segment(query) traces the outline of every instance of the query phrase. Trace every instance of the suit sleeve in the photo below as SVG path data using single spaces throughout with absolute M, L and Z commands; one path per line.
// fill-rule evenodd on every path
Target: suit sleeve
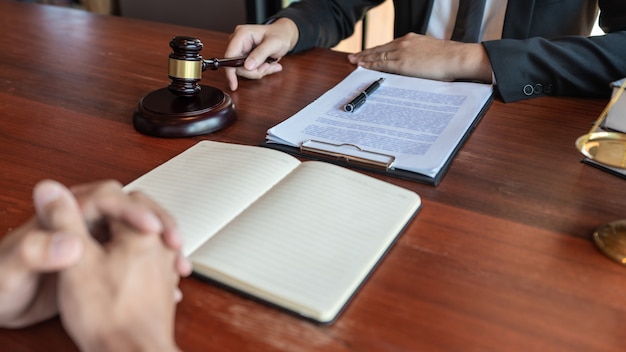
M 354 33 L 355 24 L 362 18 L 369 9 L 382 3 L 385 0 L 300 0 L 283 9 L 269 19 L 269 21 L 283 17 L 293 20 L 297 26 L 299 31 L 299 41 L 291 52 L 297 52 L 316 47 L 329 48 L 334 46 Z
M 496 79 L 496 90 L 503 101 L 508 102 L 544 95 L 594 97 L 608 97 L 611 91 L 610 83 L 626 76 L 626 1 L 600 1 L 601 14 L 600 25 L 607 34 L 593 37 L 575 36 L 566 36 L 550 39 L 537 37 L 526 39 L 505 39 L 483 42 Z

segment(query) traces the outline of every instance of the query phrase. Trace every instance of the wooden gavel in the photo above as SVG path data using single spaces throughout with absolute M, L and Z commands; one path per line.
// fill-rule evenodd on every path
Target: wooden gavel
M 221 67 L 242 67 L 247 57 L 242 57 L 223 59 L 216 58 L 205 60 L 200 55 L 203 45 L 199 39 L 186 36 L 176 36 L 169 43 L 173 51 L 169 54 L 168 75 L 171 81 L 167 88 L 162 88 L 152 92 L 141 98 L 133 115 L 133 125 L 140 132 L 149 135 L 163 137 L 184 137 L 200 135 L 217 131 L 229 125 L 235 121 L 237 115 L 234 102 L 228 94 L 217 88 L 198 84 L 202 76 L 202 72 L 208 69 L 215 70 Z M 270 58 L 266 62 L 272 62 L 277 60 Z
M 216 70 L 221 67 L 242 67 L 247 57 L 246 56 L 222 59 L 214 58 L 206 60 L 199 56 L 203 46 L 200 40 L 196 38 L 184 36 L 176 36 L 170 42 L 170 46 L 173 50 L 169 56 L 168 75 L 172 82 L 168 87 L 171 92 L 178 96 L 191 97 L 197 94 L 201 88 L 198 83 L 201 79 L 202 73 L 208 69 L 212 70 Z M 277 60 L 269 57 L 266 61 L 271 63 Z

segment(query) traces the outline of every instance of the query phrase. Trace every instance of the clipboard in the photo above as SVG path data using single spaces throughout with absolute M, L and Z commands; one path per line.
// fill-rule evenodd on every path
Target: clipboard
M 393 164 L 396 156 L 365 150 L 354 144 L 345 143 L 343 144 L 335 144 L 311 139 L 301 143 L 299 154 L 313 157 L 328 158 L 334 158 L 338 163 L 342 163 L 369 168 L 384 170 L 386 173 L 394 169 Z
M 307 140 L 302 142 L 300 146 L 296 147 L 274 142 L 263 142 L 261 146 L 279 150 L 293 155 L 332 163 L 343 166 L 390 176 L 434 186 L 437 186 L 447 172 L 453 160 L 482 118 L 494 99 L 493 93 L 475 118 L 470 126 L 465 132 L 447 159 L 434 177 L 431 177 L 423 174 L 396 168 L 394 165 L 395 157 L 392 155 L 376 153 L 352 144 L 334 144 L 316 140 Z M 358 155 L 347 153 L 342 153 L 337 151 L 338 147 L 359 151 Z
M 265 141 L 261 146 L 279 150 L 294 155 L 327 162 L 343 166 L 386 175 L 430 185 L 437 186 L 447 172 L 453 160 L 482 118 L 494 99 L 494 93 L 489 98 L 466 131 L 435 176 L 431 177 L 423 174 L 396 168 L 394 166 L 395 156 L 373 152 L 353 144 L 335 144 L 314 140 L 303 141 L 298 148 L 279 143 Z M 337 147 L 355 150 L 359 152 L 357 156 L 347 153 L 336 152 Z
M 459 83 L 458 89 L 452 87 L 450 82 L 442 82 L 389 74 L 358 68 L 340 83 L 294 115 L 268 130 L 265 141 L 260 146 L 272 148 L 294 155 L 395 177 L 430 185 L 437 186 L 447 172 L 453 160 L 493 102 L 495 94 L 492 87 L 484 84 L 475 87 L 473 82 L 465 82 Z M 373 143 L 360 145 L 359 138 L 347 137 L 342 141 L 342 123 L 325 122 L 343 118 L 327 112 L 337 110 L 337 92 L 343 92 L 347 86 L 354 86 L 356 82 L 366 81 L 384 74 L 389 80 L 389 91 L 381 93 L 379 104 L 388 104 L 392 107 L 399 106 L 408 106 L 404 113 L 411 113 L 410 109 L 415 109 L 416 121 L 420 121 L 422 112 L 426 110 L 424 131 L 430 132 L 428 125 L 440 111 L 451 111 L 452 119 L 459 117 L 458 123 L 448 119 L 443 123 L 447 129 L 448 124 L 455 126 L 448 130 L 435 130 L 432 135 L 436 138 L 443 136 L 442 142 L 438 141 L 429 146 L 436 157 L 428 160 L 428 164 L 420 165 L 418 161 L 408 164 L 406 160 L 421 160 L 421 154 L 415 154 L 416 158 L 411 158 L 411 152 L 402 151 L 396 154 L 390 149 L 369 147 Z M 378 118 L 391 119 L 389 123 L 382 121 L 369 120 L 370 125 L 363 127 L 366 131 L 370 126 L 381 126 L 382 132 L 394 130 L 394 114 L 381 115 L 379 110 Z M 439 110 L 440 105 L 447 109 L 449 103 L 444 100 L 438 101 L 422 96 L 421 93 L 437 95 L 445 89 L 442 98 L 455 97 L 463 100 L 450 103 L 451 110 Z M 406 119 L 398 123 L 398 130 L 409 134 L 413 133 L 412 129 L 402 126 Z M 396 104 L 394 94 L 397 90 L 403 94 Z M 349 117 L 344 130 L 352 131 Z M 414 103 L 406 98 L 412 96 L 413 92 L 417 92 Z M 466 106 L 464 101 L 468 96 L 471 102 Z M 330 132 L 327 139 L 325 136 L 327 125 Z M 412 87 L 420 86 L 419 90 Z M 334 133 L 335 127 L 339 132 Z M 434 115 L 427 115 L 432 111 Z M 311 133 L 307 131 L 311 126 Z

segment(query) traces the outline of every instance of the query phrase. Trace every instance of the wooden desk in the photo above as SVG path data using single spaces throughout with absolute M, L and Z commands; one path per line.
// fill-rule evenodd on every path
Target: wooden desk
M 580 163 L 581 156 L 573 145 L 576 138 L 587 131 L 606 103 L 602 100 L 542 98 L 509 104 L 495 102 L 454 161 L 439 187 L 433 187 L 392 178 L 381 178 L 418 192 L 423 198 L 423 209 L 337 321 L 328 327 L 316 325 L 228 291 L 191 278 L 180 282 L 185 296 L 177 311 L 176 339 L 185 351 L 611 351 L 623 347 L 626 336 L 623 320 L 626 313 L 626 269 L 600 254 L 589 239 L 600 224 L 626 217 L 626 181 Z M 342 54 L 321 49 L 283 59 L 284 72 L 259 81 L 242 81 L 240 90 L 232 94 L 239 110 L 239 120 L 227 129 L 204 137 L 184 139 L 161 139 L 143 136 L 132 129 L 131 114 L 140 97 L 169 83 L 166 72 L 169 40 L 176 34 L 202 38 L 205 58 L 223 54 L 228 35 L 201 30 L 90 14 L 78 11 L 2 0 L 0 4 L 0 23 L 4 32 L 0 39 L 0 233 L 13 229 L 32 215 L 31 188 L 41 178 L 53 178 L 70 185 L 108 177 L 127 183 L 204 138 L 214 140 L 256 145 L 264 141 L 265 130 L 291 115 L 336 84 L 353 69 Z M 0 351 L 56 350 L 65 351 L 76 349 L 56 319 L 22 330 L 0 330 Z M 205 72 L 203 83 L 227 89 L 223 72 Z

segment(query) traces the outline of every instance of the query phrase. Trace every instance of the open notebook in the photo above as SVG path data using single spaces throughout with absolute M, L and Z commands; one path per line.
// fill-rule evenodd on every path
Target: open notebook
M 184 237 L 184 253 L 193 262 L 194 272 L 262 300 L 322 323 L 333 321 L 420 207 L 421 200 L 417 193 L 339 166 L 317 161 L 302 162 L 286 153 L 267 148 L 207 141 L 202 141 L 126 186 L 125 190 L 142 190 L 166 208 L 177 220 Z

